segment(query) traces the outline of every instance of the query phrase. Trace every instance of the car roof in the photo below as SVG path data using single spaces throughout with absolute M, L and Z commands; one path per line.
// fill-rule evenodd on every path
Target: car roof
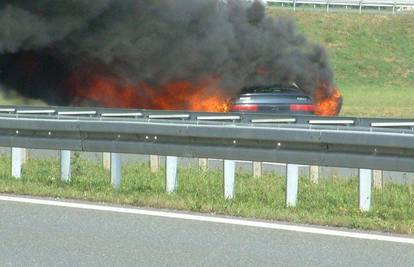
M 251 86 L 242 88 L 241 93 L 241 94 L 254 93 L 274 93 L 293 92 L 297 92 L 299 91 L 299 87 L 295 84 L 289 85 L 276 84 L 272 85 L 267 85 Z

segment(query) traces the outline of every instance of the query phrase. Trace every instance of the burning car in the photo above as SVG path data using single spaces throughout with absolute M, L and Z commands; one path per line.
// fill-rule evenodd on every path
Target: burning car
M 252 86 L 243 88 L 237 98 L 233 99 L 231 102 L 230 111 L 239 112 L 247 111 L 248 112 L 292 113 L 309 114 L 313 114 L 314 112 L 313 97 L 304 93 L 295 83 L 290 85 L 282 85 Z
M 333 116 L 338 114 L 342 103 L 342 97 L 335 84 L 334 76 L 325 49 L 320 45 L 308 40 L 296 27 L 293 20 L 282 17 L 269 17 L 260 1 L 254 1 L 245 7 L 241 1 L 208 0 L 202 1 L 174 0 L 142 1 L 79 1 L 63 0 L 54 5 L 49 1 L 6 1 L 1 10 L 5 22 L 0 24 L 0 43 L 0 85 L 2 90 L 15 92 L 20 95 L 41 100 L 50 105 L 97 106 L 116 108 L 128 108 L 225 112 L 229 111 L 228 100 L 237 96 L 232 105 L 234 111 L 289 112 L 312 113 L 323 116 Z M 294 85 L 247 88 L 239 95 L 241 87 L 255 83 L 270 84 L 285 84 L 293 81 L 302 87 L 300 91 Z M 27 31 L 28 20 L 32 27 Z M 109 42 L 105 36 L 112 36 Z
M 230 111 L 237 112 L 258 112 L 284 114 L 285 113 L 305 114 L 323 116 L 334 116 L 338 115 L 341 109 L 343 100 L 340 91 L 329 83 L 322 82 L 312 93 L 307 93 L 294 83 L 288 85 L 274 84 L 276 85 L 252 86 L 243 88 L 238 96 L 230 101 Z

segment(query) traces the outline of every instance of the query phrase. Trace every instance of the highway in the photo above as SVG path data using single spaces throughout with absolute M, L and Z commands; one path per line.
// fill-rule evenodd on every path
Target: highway
M 384 234 L 359 232 L 333 228 L 317 228 L 275 223 L 214 216 L 205 216 L 200 214 L 141 209 L 133 207 L 99 205 L 94 203 L 67 201 L 54 201 L 38 198 L 34 199 L 0 195 L 0 266 L 414 266 L 414 236 L 395 236 Z

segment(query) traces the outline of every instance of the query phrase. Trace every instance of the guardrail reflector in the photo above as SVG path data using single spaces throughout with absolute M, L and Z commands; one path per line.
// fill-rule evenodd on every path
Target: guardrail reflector
M 254 123 L 295 123 L 297 120 L 294 118 L 283 118 L 281 119 L 252 119 L 251 122 Z
M 60 111 L 62 112 L 58 112 L 58 115 L 72 116 L 83 115 L 95 115 L 98 113 L 95 111 Z
M 376 123 L 371 123 L 371 127 L 414 127 L 414 122 L 374 122 Z
M 235 120 L 239 120 L 241 119 L 240 116 L 199 116 L 198 115 L 197 120 L 212 121 L 220 121 L 231 120 L 231 121 Z
M 49 109 L 50 110 L 17 110 L 16 113 L 19 114 L 52 114 L 56 112 L 57 111 L 53 110 Z
M 141 117 L 144 115 L 141 113 L 103 113 L 102 112 L 101 117 Z
M 356 122 L 353 120 L 309 120 L 309 124 L 322 125 L 348 125 L 353 124 Z
M 4 109 L 0 109 L 0 112 L 3 113 L 11 113 L 16 111 L 16 109 L 14 108 L 2 108 Z
M 151 119 L 186 119 L 190 118 L 190 115 L 188 114 L 174 114 L 168 115 L 162 114 L 158 114 L 156 115 L 148 115 L 148 118 Z

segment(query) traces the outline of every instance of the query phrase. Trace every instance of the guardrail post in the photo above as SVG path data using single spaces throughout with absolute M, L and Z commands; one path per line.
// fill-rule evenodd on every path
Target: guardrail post
M 319 166 L 309 166 L 309 171 L 310 181 L 315 184 L 318 184 L 319 180 L 320 169 Z
M 297 202 L 298 187 L 299 177 L 299 166 L 294 164 L 287 164 L 287 173 L 286 194 L 286 206 L 289 207 L 295 207 Z
M 118 153 L 111 153 L 111 158 L 110 162 L 111 168 L 111 184 L 112 184 L 114 188 L 119 188 L 121 184 L 122 176 L 122 172 L 121 155 Z
M 208 158 L 199 158 L 198 162 L 199 166 L 199 167 L 202 171 L 206 171 L 208 168 Z
M 12 147 L 11 152 L 11 164 L 12 164 L 11 168 L 12 173 L 12 177 L 19 178 L 21 178 L 21 174 L 22 166 L 24 160 L 23 157 L 23 153 L 25 149 L 21 148 Z
M 178 157 L 172 156 L 167 156 L 166 159 L 166 191 L 167 193 L 171 193 L 175 191 L 177 187 L 177 171 Z
M 110 170 L 111 166 L 111 153 L 107 152 L 103 152 L 102 155 L 102 162 L 104 170 Z
M 361 211 L 365 212 L 370 210 L 371 200 L 371 190 L 372 174 L 372 170 L 366 169 L 360 169 L 359 172 L 359 207 Z
M 293 11 L 296 11 L 296 0 L 293 0 Z
M 374 189 L 382 189 L 383 185 L 383 171 L 381 170 L 373 170 L 373 185 Z
M 261 177 L 262 175 L 262 162 L 253 162 L 253 176 L 256 177 Z
M 233 199 L 235 195 L 235 161 L 233 160 L 224 160 L 224 197 L 227 199 Z
M 70 180 L 71 174 L 70 168 L 71 164 L 71 151 L 65 150 L 61 150 L 60 153 L 60 166 L 61 176 L 61 180 L 67 182 Z
M 160 156 L 158 155 L 150 155 L 150 168 L 151 172 L 158 172 L 160 169 Z

